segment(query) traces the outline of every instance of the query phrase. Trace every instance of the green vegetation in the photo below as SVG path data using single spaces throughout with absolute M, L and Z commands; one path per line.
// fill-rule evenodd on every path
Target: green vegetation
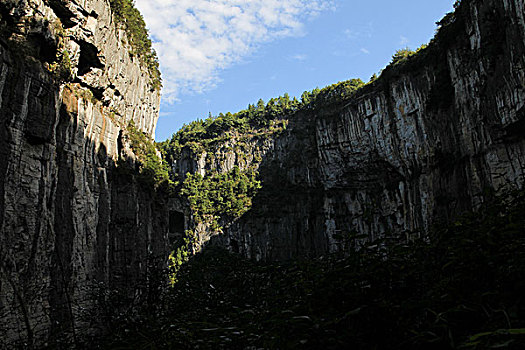
M 390 63 L 376 75 L 371 76 L 370 84 L 377 80 L 378 76 L 386 79 L 395 71 L 400 72 L 396 68 L 411 70 L 415 70 L 423 64 L 428 63 L 428 58 L 433 61 L 440 60 L 445 52 L 445 48 L 448 43 L 456 40 L 461 24 L 458 18 L 461 19 L 461 0 L 456 0 L 453 6 L 455 11 L 447 13 L 440 21 L 436 22 L 437 27 L 435 36 L 428 44 L 424 44 L 415 50 L 413 50 L 408 47 L 398 49 L 394 54 Z M 387 77 L 383 76 L 382 72 L 388 72 Z M 499 24 L 502 21 L 494 21 Z M 409 66 L 404 64 L 410 62 Z
M 390 64 L 393 65 L 406 61 L 409 57 L 419 54 L 422 50 L 426 49 L 429 46 L 426 44 L 424 44 L 414 51 L 407 47 L 402 49 L 397 50 L 395 54 L 392 56 L 392 60 Z
M 145 183 L 154 187 L 158 187 L 162 183 L 170 183 L 167 164 L 157 155 L 157 149 L 154 142 L 144 133 L 135 127 L 135 126 L 132 120 L 126 129 L 128 138 L 130 145 L 140 164 L 140 175 L 139 179 Z
M 210 220 L 215 224 L 211 226 L 218 228 L 218 219 L 223 218 L 236 219 L 240 217 L 251 207 L 252 199 L 261 187 L 260 181 L 257 178 L 257 173 L 254 166 L 245 171 L 241 171 L 238 166 L 234 166 L 230 172 L 223 174 L 216 173 L 210 176 L 203 177 L 199 174 L 189 174 L 183 183 L 181 193 L 184 197 L 188 199 L 196 223 Z
M 252 199 L 261 187 L 261 183 L 257 178 L 256 166 L 254 165 L 245 171 L 241 171 L 238 166 L 234 166 L 232 170 L 224 174 L 215 173 L 204 177 L 199 174 L 188 174 L 182 185 L 180 193 L 188 202 L 192 212 L 195 226 L 201 223 L 206 223 L 211 231 L 217 233 L 221 232 L 221 222 L 227 219 L 231 221 L 237 219 L 250 209 L 252 203 Z M 169 257 L 169 278 L 172 285 L 178 280 L 178 273 L 182 265 L 197 248 L 194 244 L 196 236 L 194 230 L 186 230 L 185 235 L 180 242 L 176 243 Z
M 65 37 L 66 33 L 59 19 L 54 22 L 53 29 L 55 35 L 58 39 L 56 55 L 54 62 L 46 64 L 46 68 L 52 73 L 57 81 L 62 82 L 66 82 L 71 80 L 73 76 L 71 62 L 70 58 L 69 53 L 65 45 Z
M 54 64 L 56 65 L 54 69 L 52 68 L 57 78 L 61 81 L 69 81 L 72 76 L 71 62 L 69 52 L 65 49 L 62 50 L 57 53 L 57 62 Z
M 128 35 L 132 49 L 132 54 L 138 56 L 141 62 L 148 70 L 154 89 L 160 90 L 162 86 L 161 75 L 159 69 L 159 64 L 156 52 L 152 49 L 152 45 L 144 19 L 140 12 L 135 8 L 132 0 L 110 0 L 111 7 L 113 11 L 115 20 L 124 27 Z
M 236 139 L 236 145 L 241 151 L 237 154 L 243 154 L 242 148 L 246 146 L 246 141 L 258 137 L 271 137 L 285 130 L 288 122 L 287 117 L 302 110 L 321 108 L 327 104 L 344 102 L 365 84 L 358 78 L 303 93 L 300 101 L 296 98 L 291 99 L 288 94 L 270 100 L 266 103 L 262 100 L 237 113 L 220 114 L 215 117 L 210 116 L 204 120 L 198 120 L 186 125 L 168 140 L 160 144 L 164 159 L 170 164 L 181 157 L 182 148 L 188 147 L 194 155 L 207 151 L 209 157 L 214 157 L 214 152 L 220 143 L 232 139 Z M 242 172 L 237 165 L 227 174 L 211 173 L 204 175 L 187 173 L 179 194 L 188 201 L 196 225 L 203 222 L 212 232 L 220 233 L 222 222 L 236 220 L 249 210 L 252 204 L 252 199 L 261 187 L 261 183 L 257 178 L 258 163 L 262 160 L 257 155 L 250 167 Z M 188 230 L 183 240 L 176 245 L 170 257 L 170 281 L 175 282 L 181 265 L 194 250 L 193 243 L 196 233 L 192 230 Z M 173 174 L 175 180 L 179 179 L 180 174 Z
M 93 104 L 100 102 L 95 96 L 91 90 L 87 88 L 82 87 L 80 84 L 76 83 L 68 83 L 66 85 L 76 97 L 80 99 L 81 98 L 85 101 L 89 101 Z M 111 113 L 113 113 L 110 117 L 114 122 L 114 112 Z
M 138 318 L 134 316 L 126 321 L 120 320 L 107 340 L 108 348 L 130 349 L 141 348 L 153 349 L 230 348 L 373 349 L 522 349 L 525 345 L 525 218 L 525 194 L 498 197 L 479 212 L 465 215 L 450 225 L 442 225 L 433 231 L 430 242 L 419 240 L 406 244 L 394 244 L 385 240 L 361 245 L 357 252 L 345 257 L 336 255 L 319 258 L 267 264 L 252 262 L 218 249 L 209 248 L 181 267 L 175 287 L 167 289 L 157 312 L 148 311 Z M 361 237 L 355 236 L 346 238 L 359 243 Z
M 357 247 L 354 252 L 284 262 L 256 263 L 216 248 L 209 248 L 191 258 L 196 234 L 190 230 L 169 257 L 170 264 L 167 278 L 174 288 L 165 288 L 160 302 L 138 314 L 120 316 L 109 328 L 112 332 L 106 339 L 106 348 L 131 349 L 256 348 L 277 349 L 299 348 L 306 349 L 525 349 L 525 192 L 509 192 L 495 197 L 476 212 L 465 214 L 449 224 L 436 225 L 426 239 L 400 242 L 398 237 L 385 237 L 377 241 L 364 243 L 367 237 L 350 234 L 334 236 L 346 246 Z M 361 81 L 339 83 L 326 88 L 304 93 L 300 100 L 287 98 L 273 99 L 267 104 L 261 101 L 236 114 L 220 115 L 188 124 L 170 140 L 162 144 L 163 152 L 170 157 L 179 157 L 182 147 L 189 147 L 198 153 L 231 136 L 248 135 L 269 135 L 286 126 L 285 117 L 303 110 L 320 108 L 328 104 L 343 102 L 362 86 Z M 260 186 L 255 167 L 243 172 L 237 167 L 227 174 L 188 174 L 180 192 L 187 198 L 197 223 L 211 223 L 212 230 L 219 231 L 221 220 L 238 218 L 245 213 Z M 437 71 L 436 75 L 448 78 L 436 83 L 437 93 L 431 92 L 430 105 L 447 106 L 444 90 L 450 86 L 449 73 Z M 390 67 L 403 67 L 405 62 L 416 59 L 424 47 L 414 51 L 405 48 L 394 55 Z M 440 28 L 440 33 L 455 21 L 449 16 Z
M 225 220 L 233 221 L 239 218 L 251 208 L 253 198 L 261 187 L 261 183 L 257 178 L 257 168 L 255 164 L 245 171 L 241 171 L 238 166 L 234 166 L 232 170 L 224 174 L 214 173 L 204 177 L 199 174 L 188 174 L 181 187 L 180 195 L 188 201 L 192 213 L 195 227 L 202 222 L 214 233 L 221 233 L 221 223 Z M 198 248 L 195 244 L 196 234 L 194 230 L 186 230 L 184 237 L 175 244 L 169 258 L 169 279 L 172 286 L 178 279 L 178 274 L 181 267 Z
M 188 262 L 191 255 L 194 251 L 194 243 L 196 237 L 192 230 L 187 230 L 184 237 L 182 238 L 182 242 L 176 244 L 177 248 L 171 252 L 168 258 L 168 277 L 170 286 L 173 287 L 178 281 L 178 275 L 181 268 L 184 263 Z
M 322 89 L 317 88 L 309 92 L 305 91 L 302 95 L 300 100 L 293 98 L 286 94 L 277 98 L 272 98 L 266 104 L 261 98 L 256 105 L 250 104 L 248 108 L 234 114 L 230 113 L 220 114 L 215 117 L 210 116 L 204 120 L 199 119 L 184 126 L 168 140 L 161 144 L 164 155 L 169 162 L 179 158 L 183 146 L 189 146 L 197 153 L 206 149 L 211 145 L 219 141 L 230 139 L 232 135 L 244 134 L 253 136 L 262 135 L 266 136 L 280 132 L 286 128 L 287 122 L 287 117 L 302 110 L 317 109 L 331 103 L 340 103 L 345 101 L 353 95 L 364 84 L 359 78 L 333 84 Z

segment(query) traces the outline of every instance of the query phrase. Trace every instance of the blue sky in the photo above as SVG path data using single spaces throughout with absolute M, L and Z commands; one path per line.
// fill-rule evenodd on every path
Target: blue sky
M 157 142 L 167 139 L 185 123 L 219 113 L 236 112 L 261 98 L 265 100 L 287 93 L 291 96 L 300 96 L 302 92 L 352 78 L 368 81 L 372 74 L 380 71 L 389 61 L 396 50 L 407 46 L 414 49 L 433 38 L 436 27 L 435 22 L 452 9 L 453 0 L 370 0 L 366 1 L 338 0 L 136 0 L 137 6 L 143 13 L 159 54 L 164 85 L 160 116 L 156 132 Z

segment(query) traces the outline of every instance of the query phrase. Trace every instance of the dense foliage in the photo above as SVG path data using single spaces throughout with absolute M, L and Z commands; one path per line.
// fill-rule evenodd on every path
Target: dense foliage
M 141 62 L 148 70 L 154 88 L 159 91 L 162 86 L 161 77 L 157 55 L 154 49 L 152 49 L 152 45 L 144 19 L 140 12 L 135 8 L 132 0 L 110 0 L 111 7 L 113 11 L 115 20 L 123 26 L 127 33 L 133 50 L 132 54 L 137 56 Z
M 187 145 L 197 148 L 201 147 L 204 149 L 209 144 L 231 137 L 227 133 L 248 134 L 258 134 L 273 133 L 286 127 L 286 118 L 301 110 L 319 108 L 330 103 L 343 102 L 354 94 L 364 83 L 359 79 L 353 79 L 328 86 L 322 89 L 317 88 L 309 92 L 305 91 L 302 95 L 300 100 L 293 98 L 286 94 L 277 98 L 272 98 L 266 104 L 261 98 L 257 104 L 249 104 L 248 108 L 234 114 L 228 112 L 214 117 L 210 116 L 204 120 L 200 119 L 183 126 L 171 139 L 162 143 L 163 151 L 169 162 L 180 157 L 180 150 Z
M 152 186 L 157 186 L 162 183 L 170 183 L 167 164 L 158 156 L 155 144 L 147 135 L 138 129 L 136 127 L 131 121 L 126 130 L 126 134 L 133 152 L 140 163 L 140 180 Z
M 186 125 L 180 130 L 170 139 L 163 142 L 159 143 L 164 159 L 171 163 L 180 158 L 182 149 L 187 146 L 195 154 L 199 154 L 205 151 L 213 152 L 214 146 L 218 146 L 221 142 L 230 140 L 234 138 L 241 144 L 250 138 L 261 137 L 268 137 L 278 134 L 287 128 L 288 121 L 281 119 L 270 120 L 267 126 L 261 127 L 251 127 L 244 117 L 239 119 L 229 113 L 226 115 L 220 115 L 216 118 L 210 117 L 205 120 L 198 120 Z
M 359 251 L 347 257 L 337 256 L 267 264 L 251 262 L 217 249 L 210 249 L 195 257 L 180 271 L 178 283 L 166 293 L 159 313 L 146 313 L 141 319 L 119 324 L 119 331 L 111 335 L 108 347 L 126 348 L 207 348 L 242 349 L 246 348 L 369 349 L 522 349 L 525 343 L 525 196 L 521 193 L 499 198 L 476 213 L 465 215 L 450 225 L 443 225 L 433 231 L 430 243 L 420 240 L 406 244 L 392 244 L 385 240 L 362 245 Z M 359 241 L 360 236 L 347 239 Z
M 251 168 L 246 171 L 242 171 L 235 165 L 232 170 L 224 174 L 215 174 L 204 177 L 199 174 L 189 174 L 183 183 L 181 193 L 189 202 L 195 220 L 198 222 L 204 221 L 206 217 L 210 217 L 215 220 L 221 217 L 227 217 L 231 219 L 235 219 L 241 216 L 251 207 L 251 201 L 257 191 L 261 187 L 260 182 L 257 178 L 257 173 L 255 169 Z
M 215 233 L 221 233 L 221 222 L 225 220 L 234 220 L 239 218 L 252 207 L 252 199 L 261 187 L 261 183 L 257 178 L 257 169 L 255 165 L 242 172 L 237 165 L 232 170 L 224 174 L 214 173 L 204 177 L 199 174 L 188 174 L 181 187 L 180 193 L 188 202 L 193 216 L 194 224 L 206 223 L 211 231 Z M 180 242 L 176 242 L 169 257 L 169 278 L 172 285 L 178 280 L 178 274 L 182 264 L 186 262 L 195 250 L 196 233 L 192 229 L 186 231 Z

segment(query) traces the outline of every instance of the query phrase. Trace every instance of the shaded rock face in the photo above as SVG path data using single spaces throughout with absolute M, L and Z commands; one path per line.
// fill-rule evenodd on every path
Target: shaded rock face
M 150 271 L 163 265 L 166 257 L 168 216 L 167 201 L 161 194 L 144 187 L 138 182 L 134 169 L 124 171 L 116 165 L 120 155 L 133 165 L 133 152 L 126 143 L 125 126 L 133 119 L 136 126 L 153 137 L 158 115 L 159 93 L 152 88 L 148 74 L 130 54 L 125 33 L 115 28 L 108 2 L 95 0 L 75 1 L 7 1 L 0 3 L 1 29 L 0 50 L 0 348 L 41 346 L 62 341 L 69 343 L 97 333 L 104 324 L 110 291 L 119 291 L 121 307 L 130 309 L 130 301 L 147 297 L 152 287 L 148 278 Z M 60 34 L 53 25 L 59 18 L 63 28 L 62 42 L 69 53 L 71 74 L 68 84 L 61 84 L 45 65 L 56 57 Z
M 300 112 L 290 117 L 288 129 L 263 152 L 260 171 L 263 188 L 254 200 L 252 209 L 237 221 L 224 223 L 224 234 L 214 236 L 211 241 L 253 258 L 275 260 L 285 259 L 300 255 L 319 255 L 327 252 L 352 250 L 360 239 L 350 238 L 357 234 L 372 240 L 379 237 L 409 238 L 427 233 L 432 224 L 442 220 L 449 220 L 464 211 L 477 208 L 491 191 L 523 186 L 525 157 L 525 6 L 522 0 L 464 0 L 457 11 L 456 19 L 441 30 L 435 41 L 426 52 L 395 66 L 387 68 L 379 79 L 360 90 L 351 100 L 326 106 L 320 109 Z M 202 173 L 205 167 L 222 167 L 196 160 L 187 169 Z M 178 164 L 190 164 L 189 159 L 181 159 Z

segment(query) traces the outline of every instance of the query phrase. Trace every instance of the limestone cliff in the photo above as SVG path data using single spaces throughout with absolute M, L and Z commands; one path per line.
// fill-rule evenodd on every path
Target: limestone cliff
M 72 342 L 97 331 L 105 322 L 104 306 L 113 291 L 119 291 L 121 307 L 129 308 L 132 300 L 143 299 L 148 292 L 147 277 L 149 269 L 164 262 L 166 251 L 167 215 L 164 196 L 138 183 L 134 153 L 127 141 L 127 126 L 130 121 L 152 139 L 158 116 L 160 93 L 138 57 L 133 55 L 126 30 L 114 20 L 108 0 L 7 0 L 0 3 L 0 323 L 0 348 L 41 346 L 59 341 Z
M 360 239 L 372 240 L 379 237 L 409 238 L 426 234 L 433 223 L 450 219 L 466 210 L 474 209 L 494 191 L 507 187 L 522 187 L 524 178 L 525 146 L 525 6 L 522 0 L 463 0 L 453 15 L 445 17 L 435 38 L 426 49 L 384 70 L 379 78 L 363 87 L 349 99 L 341 99 L 310 108 L 303 108 L 282 118 L 288 119 L 288 129 L 262 144 L 253 140 L 251 148 L 239 153 L 223 142 L 214 144 L 204 153 L 190 151 L 187 146 L 173 165 L 176 173 L 195 172 L 203 174 L 210 170 L 227 171 L 240 162 L 242 153 L 263 158 L 258 164 L 262 188 L 253 200 L 252 208 L 237 220 L 222 219 L 222 233 L 188 220 L 188 227 L 194 228 L 201 245 L 209 239 L 247 256 L 259 259 L 285 259 L 300 255 L 318 255 L 328 252 L 353 249 Z M 220 160 L 209 155 L 218 152 Z

